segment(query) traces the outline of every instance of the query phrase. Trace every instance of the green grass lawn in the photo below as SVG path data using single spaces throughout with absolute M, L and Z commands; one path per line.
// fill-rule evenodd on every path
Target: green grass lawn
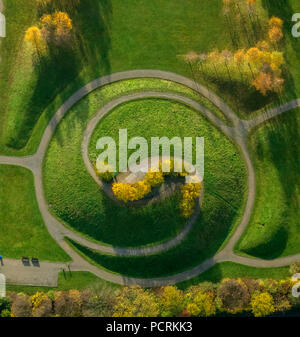
M 0 204 L 0 233 L 0 253 L 3 257 L 14 258 L 21 258 L 22 256 L 37 257 L 43 261 L 68 261 L 69 257 L 56 243 L 50 236 L 44 224 L 39 211 L 35 195 L 33 176 L 31 172 L 23 168 L 12 166 L 0 165 L 0 179 L 1 193 Z
M 60 52 L 44 62 L 42 66 L 33 66 L 28 47 L 23 41 L 25 30 L 31 25 L 36 23 L 39 16 L 35 0 L 29 0 L 21 6 L 17 0 L 4 1 L 6 10 L 8 38 L 3 41 L 0 51 L 3 56 L 0 64 L 1 84 L 5 89 L 0 95 L 2 103 L 0 113 L 2 129 L 0 140 L 0 152 L 21 154 L 30 152 L 36 149 L 39 139 L 47 121 L 61 103 L 80 87 L 97 77 L 114 72 L 132 69 L 157 69 L 174 71 L 191 77 L 190 69 L 180 56 L 200 46 L 203 51 L 212 49 L 216 45 L 223 49 L 228 45 L 229 37 L 224 28 L 224 21 L 221 11 L 221 0 L 192 0 L 182 3 L 169 0 L 156 0 L 152 1 L 138 0 L 125 1 L 121 0 L 102 1 L 96 0 L 81 0 L 79 7 L 69 11 L 70 16 L 73 20 L 74 39 L 71 51 Z M 31 136 L 33 144 L 27 144 Z
M 25 29 L 36 22 L 41 14 L 47 10 L 38 10 L 36 0 L 29 0 L 20 7 L 17 0 L 4 0 L 8 38 L 3 40 L 0 49 L 2 60 L 0 64 L 1 97 L 0 117 L 2 132 L 0 132 L 0 153 L 15 154 L 29 153 L 36 149 L 42 133 L 48 120 L 58 107 L 65 100 L 80 87 L 98 76 L 123 70 L 149 68 L 174 71 L 193 78 L 190 68 L 180 56 L 193 49 L 199 52 L 207 52 L 216 48 L 233 50 L 233 45 L 228 24 L 222 13 L 222 0 L 190 0 L 183 3 L 167 0 L 133 0 L 129 1 L 119 0 L 102 1 L 96 0 L 81 0 L 78 8 L 68 9 L 73 22 L 74 39 L 71 51 L 65 50 L 51 56 L 39 67 L 33 65 L 28 47 L 23 41 Z M 292 37 L 290 33 L 292 25 L 291 18 L 292 14 L 300 11 L 298 0 L 258 0 L 259 14 L 263 20 L 275 14 L 285 21 L 284 29 L 285 37 L 283 48 L 287 62 L 285 91 L 278 99 L 272 96 L 270 100 L 249 92 L 245 87 L 242 91 L 226 82 L 216 86 L 212 83 L 207 83 L 235 108 L 242 117 L 247 118 L 250 111 L 255 110 L 261 105 L 276 100 L 276 104 L 296 97 L 300 94 L 299 70 L 297 59 L 300 47 L 300 40 Z M 56 10 L 65 10 L 62 4 L 58 6 L 56 1 Z M 239 36 L 244 34 L 242 27 L 237 27 Z
M 79 290 L 84 290 L 91 287 L 97 286 L 97 288 L 101 289 L 101 287 L 110 287 L 117 288 L 121 286 L 103 280 L 92 274 L 88 272 L 72 272 L 71 275 L 68 271 L 65 275 L 60 271 L 58 279 L 58 287 L 47 287 L 27 286 L 7 285 L 7 291 L 22 292 L 31 295 L 35 294 L 37 292 L 60 291 L 64 291 L 76 289 Z
M 216 283 L 221 282 L 225 278 L 240 278 L 265 279 L 269 278 L 281 280 L 285 279 L 290 276 L 289 270 L 289 266 L 285 267 L 275 268 L 259 268 L 251 267 L 230 262 L 223 262 L 217 264 L 208 270 L 196 277 L 186 281 L 177 284 L 178 288 L 185 289 L 189 287 L 189 286 L 196 285 L 202 282 L 209 282 Z
M 177 208 L 178 202 L 176 195 L 168 200 L 161 203 L 135 209 L 119 206 L 108 199 L 87 171 L 83 162 L 81 151 L 82 136 L 90 118 L 97 112 L 106 101 L 118 96 L 119 91 L 124 92 L 139 89 L 141 84 L 144 88 L 146 80 L 136 80 L 127 82 L 117 83 L 95 91 L 78 103 L 68 114 L 59 126 L 51 142 L 44 164 L 44 175 L 46 196 L 53 213 L 71 227 L 95 240 L 119 246 L 139 246 L 161 241 L 175 235 L 182 227 L 185 222 L 179 215 Z M 217 203 L 221 208 L 226 207 L 232 221 L 221 227 L 224 235 L 230 231 L 241 208 L 245 187 L 245 170 L 238 153 L 233 145 L 205 119 L 192 110 L 182 105 L 172 102 L 154 99 L 126 104 L 111 112 L 99 125 L 107 126 L 107 134 L 120 127 L 125 126 L 137 135 L 145 134 L 147 128 L 152 132 L 156 128 L 157 135 L 177 135 L 204 136 L 206 141 L 206 172 L 205 193 L 212 194 L 211 198 L 219 199 Z M 143 124 L 137 122 L 135 111 L 139 111 Z M 225 166 L 231 167 L 231 171 L 224 170 Z M 135 108 L 131 109 L 131 104 L 137 104 Z M 211 212 L 214 205 L 210 205 Z
M 299 233 L 300 227 L 300 152 L 299 148 L 300 134 L 300 109 L 287 112 L 280 116 L 270 121 L 265 125 L 258 128 L 252 135 L 250 139 L 250 148 L 254 154 L 253 156 L 257 178 L 257 198 L 251 220 L 237 247 L 238 251 L 254 256 L 269 259 L 299 253 L 300 241 Z

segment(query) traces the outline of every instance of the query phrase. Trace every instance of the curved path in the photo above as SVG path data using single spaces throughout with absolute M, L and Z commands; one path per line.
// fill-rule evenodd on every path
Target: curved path
M 249 221 L 254 203 L 256 188 L 255 174 L 252 162 L 246 144 L 247 135 L 252 128 L 281 113 L 300 106 L 300 99 L 294 100 L 271 110 L 259 116 L 247 121 L 239 119 L 223 100 L 203 86 L 185 77 L 173 73 L 156 70 L 133 70 L 102 77 L 91 82 L 79 90 L 73 95 L 60 107 L 51 120 L 45 130 L 37 152 L 33 156 L 21 157 L 10 157 L 0 156 L 0 164 L 18 165 L 29 169 L 34 173 L 36 195 L 43 218 L 50 233 L 57 242 L 72 258 L 71 269 L 89 271 L 98 276 L 109 281 L 121 284 L 137 284 L 147 287 L 176 283 L 195 277 L 219 262 L 230 261 L 256 267 L 275 267 L 287 265 L 296 260 L 300 260 L 300 254 L 272 260 L 263 260 L 238 256 L 233 253 L 233 248 Z M 145 279 L 131 278 L 120 276 L 93 266 L 78 254 L 64 241 L 64 237 L 68 237 L 87 247 L 101 252 L 124 256 L 152 254 L 168 248 L 162 244 L 158 251 L 153 247 L 148 247 L 148 251 L 116 248 L 95 243 L 66 228 L 54 217 L 50 213 L 44 196 L 42 178 L 42 163 L 49 143 L 58 124 L 70 108 L 82 98 L 95 89 L 117 81 L 136 78 L 157 78 L 171 81 L 182 84 L 198 92 L 215 104 L 232 123 L 232 127 L 226 125 L 215 115 L 198 103 L 186 97 L 171 93 L 145 92 L 124 96 L 110 102 L 99 111 L 98 115 L 105 113 L 121 103 L 134 99 L 140 99 L 150 97 L 159 97 L 167 99 L 177 100 L 192 107 L 201 113 L 212 122 L 228 137 L 239 146 L 248 169 L 248 197 L 244 213 L 241 222 L 223 250 L 201 264 L 189 270 L 167 277 Z M 89 138 L 90 130 L 86 130 L 85 138 Z

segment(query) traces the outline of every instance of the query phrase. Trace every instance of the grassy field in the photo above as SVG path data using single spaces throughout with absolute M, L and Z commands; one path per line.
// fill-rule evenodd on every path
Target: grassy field
M 79 6 L 68 10 L 73 22 L 73 41 L 71 50 L 66 49 L 48 57 L 40 66 L 33 64 L 28 46 L 23 41 L 24 33 L 27 27 L 36 23 L 42 13 L 54 10 L 64 10 L 62 3 L 51 9 L 38 9 L 36 1 L 29 0 L 21 8 L 16 0 L 4 0 L 7 25 L 8 38 L 3 40 L 0 50 L 3 59 L 0 64 L 1 98 L 0 117 L 0 153 L 19 154 L 33 152 L 37 146 L 46 123 L 62 102 L 80 87 L 98 76 L 118 71 L 133 69 L 150 68 L 174 71 L 190 77 L 194 77 L 190 68 L 180 56 L 190 51 L 207 52 L 216 48 L 234 50 L 228 23 L 222 13 L 222 0 L 188 0 L 183 5 L 179 2 L 156 0 L 151 1 L 141 0 L 124 1 L 120 0 L 81 0 Z M 278 98 L 265 99 L 246 88 L 240 91 L 229 83 L 223 83 L 217 86 L 212 83 L 207 83 L 235 108 L 242 117 L 247 118 L 249 113 L 264 104 L 276 100 L 276 104 L 296 97 L 300 95 L 299 68 L 296 63 L 300 47 L 300 41 L 291 36 L 291 15 L 300 11 L 298 0 L 258 0 L 259 14 L 263 20 L 275 14 L 285 21 L 284 27 L 285 39 L 283 48 L 287 62 L 286 71 L 286 85 L 284 93 Z M 237 27 L 239 36 L 245 32 L 242 27 Z
M 0 212 L 1 216 L 0 227 L 0 253 L 3 257 L 14 258 L 21 258 L 22 256 L 37 257 L 43 261 L 68 261 L 69 257 L 56 243 L 50 236 L 44 224 L 38 208 L 34 190 L 34 184 L 32 172 L 20 167 L 0 165 L 0 183 L 1 189 L 0 196 Z
M 178 202 L 175 197 L 161 203 L 137 209 L 131 209 L 117 205 L 107 198 L 87 172 L 81 154 L 81 145 L 83 132 L 89 120 L 106 101 L 117 95 L 119 91 L 126 92 L 126 83 L 121 82 L 95 91 L 76 105 L 68 114 L 59 126 L 51 142 L 44 165 L 45 190 L 48 202 L 51 206 L 52 212 L 68 225 L 93 239 L 119 246 L 137 246 L 158 242 L 176 234 L 182 227 L 183 222 L 177 209 Z M 240 210 L 245 189 L 245 171 L 236 148 L 210 124 L 194 111 L 182 105 L 164 100 L 151 100 L 132 103 L 137 105 L 132 111 L 131 104 L 124 105 L 110 113 L 99 125 L 106 123 L 112 126 L 106 132 L 111 132 L 124 125 L 137 135 L 145 134 L 147 128 L 157 129 L 158 135 L 176 135 L 205 136 L 206 142 L 206 194 L 212 194 L 211 198 L 219 199 L 218 204 L 229 209 L 231 220 L 235 219 Z M 137 90 L 145 80 L 130 81 L 127 90 Z M 132 118 L 134 111 L 138 111 L 143 122 L 138 128 L 136 119 Z M 233 225 L 234 221 L 222 226 L 223 234 L 228 233 Z M 225 166 L 231 167 L 232 171 L 223 170 Z M 173 112 L 179 110 L 179 115 Z
M 65 291 L 75 289 L 79 290 L 83 290 L 92 287 L 96 287 L 100 289 L 103 287 L 110 287 L 117 288 L 121 286 L 103 280 L 88 272 L 77 272 L 67 273 L 64 275 L 61 271 L 58 278 L 58 287 L 45 287 L 27 286 L 7 285 L 7 291 L 22 292 L 31 295 L 35 294 L 37 292 L 60 291 Z
M 205 272 L 198 276 L 192 279 L 177 284 L 178 288 L 185 289 L 189 287 L 189 286 L 196 285 L 203 282 L 208 282 L 217 283 L 221 281 L 225 278 L 243 278 L 243 277 L 255 279 L 266 279 L 268 278 L 281 280 L 285 279 L 290 276 L 289 267 L 271 268 L 259 268 L 251 267 L 230 262 L 223 262 L 217 264 Z
M 300 138 L 300 109 L 296 109 L 272 120 L 254 132 L 250 139 L 250 148 L 254 154 L 253 156 L 257 177 L 257 198 L 251 220 L 237 247 L 238 251 L 254 256 L 269 259 L 299 253 L 300 237 L 299 238 L 300 222 L 300 152 L 299 148 Z
M 0 152 L 11 153 L 16 149 L 21 153 L 30 149 L 20 150 L 26 146 L 36 124 L 44 110 L 46 114 L 38 124 L 44 128 L 44 118 L 48 119 L 54 111 L 49 105 L 55 98 L 57 104 L 68 98 L 75 90 L 97 77 L 122 70 L 150 68 L 174 71 L 190 76 L 190 69 L 179 56 L 199 46 L 209 50 L 215 44 L 225 47 L 228 39 L 223 29 L 223 18 L 221 14 L 219 0 L 204 0 L 208 4 L 194 0 L 185 2 L 184 6 L 179 2 L 155 0 L 150 2 L 143 0 L 126 1 L 120 0 L 81 0 L 79 7 L 68 10 L 73 22 L 74 41 L 71 49 L 52 55 L 39 66 L 34 66 L 27 46 L 23 41 L 24 33 L 27 27 L 35 23 L 39 17 L 36 1 L 28 0 L 24 6 L 20 7 L 17 0 L 4 1 L 8 26 L 8 36 L 14 35 L 14 39 L 6 38 L 1 46 L 1 51 L 6 50 L 0 66 L 1 80 L 6 88 L 4 93 L 1 92 L 1 101 L 5 102 L 0 112 L 3 127 L 0 138 Z M 14 25 L 16 18 L 22 22 L 18 25 Z M 220 25 L 214 24 L 217 17 L 220 21 Z M 38 136 L 33 146 L 36 148 Z M 64 10 L 61 4 L 58 9 Z

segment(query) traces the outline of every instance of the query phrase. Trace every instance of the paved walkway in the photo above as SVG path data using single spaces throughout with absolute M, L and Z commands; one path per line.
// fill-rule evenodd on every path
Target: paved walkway
M 289 264 L 294 261 L 300 259 L 300 254 L 269 261 L 238 256 L 233 253 L 233 248 L 249 221 L 254 203 L 256 190 L 255 171 L 246 144 L 247 135 L 252 128 L 279 114 L 294 108 L 300 106 L 300 99 L 289 102 L 271 110 L 249 121 L 239 119 L 223 100 L 203 86 L 187 78 L 173 73 L 156 70 L 133 70 L 102 77 L 91 82 L 79 90 L 66 101 L 55 114 L 45 130 L 37 152 L 33 156 L 23 157 L 0 157 L 0 164 L 20 165 L 29 169 L 33 172 L 35 180 L 35 189 L 38 203 L 45 223 L 51 235 L 64 250 L 69 254 L 73 261 L 71 265 L 72 270 L 82 270 L 89 271 L 106 280 L 121 284 L 139 284 L 147 287 L 156 286 L 180 282 L 196 276 L 219 262 L 230 261 L 256 267 L 275 267 Z M 189 98 L 173 93 L 141 92 L 121 97 L 113 100 L 103 107 L 91 121 L 84 136 L 82 149 L 84 160 L 91 175 L 95 175 L 94 170 L 90 170 L 90 165 L 87 154 L 87 146 L 94 125 L 109 111 L 120 104 L 132 100 L 153 97 L 157 97 L 179 101 L 192 107 L 201 113 L 207 118 L 227 136 L 237 144 L 241 151 L 248 169 L 248 197 L 243 217 L 234 234 L 222 251 L 198 266 L 184 272 L 168 277 L 149 279 L 126 278 L 100 269 L 92 265 L 81 257 L 70 247 L 64 242 L 64 237 L 68 237 L 87 247 L 101 252 L 124 256 L 152 254 L 170 248 L 168 242 L 158 246 L 147 247 L 147 250 L 140 248 L 135 249 L 106 246 L 93 242 L 66 228 L 55 218 L 50 213 L 44 195 L 42 177 L 42 163 L 49 143 L 57 126 L 68 110 L 82 98 L 95 89 L 117 81 L 135 78 L 157 78 L 172 81 L 183 85 L 196 91 L 214 103 L 232 123 L 232 127 L 226 125 L 216 116 L 203 106 Z M 61 268 L 61 264 L 57 264 L 57 268 Z
M 9 284 L 19 285 L 38 286 L 47 286 L 56 287 L 58 280 L 58 274 L 63 268 L 67 271 L 67 265 L 63 263 L 56 263 L 40 262 L 38 266 L 34 266 L 31 262 L 27 265 L 24 265 L 21 260 L 6 259 L 6 257 L 3 261 L 3 265 L 0 264 L 0 273 L 4 274 L 6 278 L 6 282 Z

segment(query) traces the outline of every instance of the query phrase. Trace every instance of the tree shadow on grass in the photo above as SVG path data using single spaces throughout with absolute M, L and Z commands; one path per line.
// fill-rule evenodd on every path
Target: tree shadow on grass
M 230 97 L 233 108 L 240 112 L 241 116 L 245 113 L 250 116 L 252 112 L 261 109 L 275 100 L 279 99 L 279 96 L 275 93 L 270 93 L 265 96 L 259 92 L 252 86 L 241 82 L 231 81 L 229 78 L 227 79 L 216 78 L 208 76 L 204 77 L 205 82 L 213 83 L 211 84 L 216 87 L 217 92 L 222 92 L 224 97 Z
M 212 196 L 207 196 L 204 202 L 204 207 L 192 229 L 185 239 L 177 246 L 169 250 L 156 254 L 144 256 L 122 257 L 103 254 L 89 249 L 76 244 L 77 249 L 89 257 L 94 261 L 103 267 L 114 272 L 130 277 L 156 277 L 173 274 L 186 270 L 197 265 L 206 259 L 214 255 L 224 241 L 228 234 L 232 225 L 236 219 L 237 215 L 228 205 Z M 121 233 L 115 233 L 117 236 Z
M 65 8 L 64 4 L 56 1 L 47 6 L 40 9 L 40 15 L 60 10 L 67 11 L 72 20 L 73 27 L 71 39 L 65 46 L 49 45 L 48 55 L 36 62 L 35 71 L 36 82 L 31 96 L 26 103 L 26 108 L 24 121 L 19 130 L 7 141 L 7 146 L 19 149 L 23 148 L 27 143 L 31 135 L 34 126 L 44 110 L 56 99 L 60 102 L 64 102 L 68 97 L 64 91 L 68 87 L 67 95 L 73 94 L 78 89 L 86 84 L 86 78 L 87 74 L 94 75 L 92 69 L 96 68 L 98 72 L 105 74 L 110 73 L 110 64 L 108 55 L 110 47 L 110 36 L 109 29 L 112 9 L 110 0 L 82 0 L 72 6 Z M 54 112 L 51 108 L 46 119 L 50 120 Z M 81 70 L 88 68 L 83 74 Z M 95 78 L 91 77 L 88 82 Z
M 300 225 L 299 220 L 297 224 L 293 222 L 298 218 L 300 206 L 297 198 L 300 187 L 300 149 L 299 120 L 297 116 L 298 111 L 289 111 L 278 117 L 270 120 L 266 126 L 266 137 L 263 138 L 263 145 L 260 140 L 256 146 L 256 151 L 258 158 L 269 158 L 271 167 L 273 165 L 276 170 L 284 195 L 285 202 L 282 206 L 280 221 L 282 223 L 275 224 L 278 228 L 271 240 L 247 251 L 247 253 L 258 257 L 273 259 L 280 256 L 285 249 L 290 239 L 290 229 Z
M 250 255 L 255 257 L 269 260 L 274 259 L 278 257 L 282 254 L 286 247 L 288 239 L 288 232 L 284 225 L 281 225 L 271 238 L 271 239 L 256 246 L 248 249 L 245 249 L 245 252 Z

